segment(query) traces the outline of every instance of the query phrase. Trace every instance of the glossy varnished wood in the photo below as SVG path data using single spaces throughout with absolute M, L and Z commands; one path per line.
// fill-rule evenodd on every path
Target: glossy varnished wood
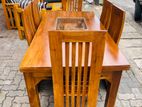
M 33 77 L 32 73 L 25 73 L 23 74 L 24 76 L 25 81 L 26 85 L 28 94 L 30 102 L 30 106 L 33 107 L 39 107 L 40 105 L 39 99 L 38 88 L 35 83 L 36 83 L 36 79 L 34 78 Z
M 37 32 L 36 33 L 33 39 L 31 44 L 27 50 L 22 61 L 20 65 L 20 71 L 26 74 L 28 73 L 30 76 L 27 75 L 26 78 L 31 78 L 34 79 L 34 85 L 31 86 L 33 87 L 31 91 L 28 88 L 28 93 L 30 93 L 29 95 L 33 95 L 31 93 L 36 94 L 36 85 L 42 80 L 52 76 L 51 65 L 50 53 L 49 42 L 49 31 L 57 29 L 56 28 L 56 18 L 59 17 L 85 17 L 88 30 L 104 30 L 104 28 L 97 17 L 95 16 L 93 12 L 71 12 L 53 11 L 55 12 L 47 11 L 49 12 L 44 11 L 42 14 L 42 20 Z M 118 47 L 112 39 L 108 32 L 105 36 L 106 39 L 105 42 L 104 58 L 102 68 L 101 79 L 105 79 L 109 81 L 112 84 L 108 90 L 108 95 L 106 102 L 107 107 L 114 107 L 115 101 L 116 96 L 118 88 L 115 84 L 119 85 L 122 70 L 128 70 L 130 66 L 126 59 L 119 49 Z M 37 94 L 36 96 L 30 97 L 29 96 L 30 100 L 31 107 L 39 107 L 38 105 L 39 103 Z M 113 77 L 117 75 L 118 76 L 117 78 Z M 66 49 L 69 48 L 67 44 Z M 82 49 L 78 47 L 80 51 Z M 112 94 L 111 91 L 115 91 Z M 34 101 L 38 101 L 35 104 Z M 27 83 L 27 88 L 29 87 Z M 48 18 L 48 17 L 52 17 L 53 18 Z M 27 80 L 26 82 L 28 82 L 28 79 Z M 78 90 L 80 90 L 79 87 Z
M 68 11 L 82 11 L 82 0 L 62 0 L 62 6 L 63 10 Z
M 123 10 L 117 6 L 113 4 L 112 7 L 111 19 L 110 24 L 108 30 L 109 33 L 116 44 L 118 44 L 121 36 L 122 35 L 122 31 L 124 26 L 125 17 L 125 13 L 124 10 Z
M 30 3 L 29 2 L 28 6 L 27 6 L 23 9 L 22 16 L 23 24 L 24 26 L 25 36 L 28 43 L 28 45 L 30 45 L 33 39 L 36 32 L 36 28 L 34 22 L 34 18 L 32 12 L 33 14 L 32 9 L 32 4 Z
M 99 85 L 101 74 L 102 65 L 104 52 L 105 39 L 105 35 L 106 31 L 49 31 L 49 35 L 50 51 L 52 67 L 53 80 L 54 98 L 54 106 L 56 107 L 69 107 L 71 104 L 71 107 L 96 107 L 99 87 Z M 62 47 L 64 46 L 66 47 L 66 51 L 64 52 Z M 77 92 L 77 87 L 82 87 Z M 67 58 L 63 58 L 64 54 Z M 65 59 L 65 65 L 61 62 L 64 62 Z M 81 60 L 78 62 L 76 62 L 76 60 Z M 65 67 L 65 73 L 63 69 L 63 68 Z M 87 96 L 87 103 L 85 100 Z M 78 51 L 78 48 L 82 48 L 81 50 L 79 49 Z M 71 67 L 69 63 L 69 62 L 71 62 Z M 76 81 L 78 77 L 79 81 Z M 66 102 L 66 106 L 65 106 L 64 102 Z M 79 57 L 77 57 L 77 52 L 78 54 Z M 84 65 L 82 69 L 82 64 Z M 69 66 L 70 68 L 72 70 L 69 70 Z M 78 63 L 78 66 L 75 64 Z M 71 101 L 70 103 L 70 99 L 71 97 Z M 71 58 L 68 57 L 71 56 Z M 63 97 L 66 96 L 66 98 Z M 63 79 L 65 78 L 66 80 Z
M 108 0 L 104 0 L 103 7 L 100 20 L 102 24 L 103 24 L 106 29 L 108 29 L 110 24 L 111 19 L 112 7 L 112 3 Z
M 102 25 L 98 19 L 94 14 L 93 12 L 71 12 L 59 12 L 61 11 L 55 12 L 49 12 L 48 10 L 48 13 L 44 12 L 46 13 L 42 16 L 44 17 L 40 25 L 37 33 L 36 33 L 32 43 L 31 44 L 31 45 L 26 52 L 20 66 L 21 71 L 23 72 L 27 72 L 31 70 L 34 72 L 34 69 L 39 71 L 43 70 L 44 71 L 49 70 L 51 66 L 50 58 L 49 43 L 48 31 L 51 30 L 56 29 L 55 24 L 56 26 L 56 21 L 55 21 L 57 17 L 82 17 L 82 16 L 86 18 L 86 20 L 87 26 L 89 30 L 102 30 L 104 29 Z M 106 37 L 106 41 L 104 57 L 103 64 L 103 71 L 112 71 L 113 69 L 117 71 L 117 70 L 126 69 L 126 71 L 129 67 L 129 64 L 126 59 L 118 48 L 114 43 L 110 37 L 111 36 L 107 33 Z M 53 17 L 48 19 L 47 17 Z
M 40 2 L 40 0 L 33 0 L 32 3 L 32 8 L 33 18 L 36 29 L 37 29 L 39 25 L 41 20 L 40 11 L 38 7 L 38 2 Z

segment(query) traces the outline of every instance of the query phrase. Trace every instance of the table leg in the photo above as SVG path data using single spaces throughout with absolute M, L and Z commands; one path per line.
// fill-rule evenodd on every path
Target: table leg
M 117 72 L 112 72 L 112 81 L 111 82 L 108 86 L 106 98 L 105 105 L 105 107 L 114 107 L 115 103 L 118 90 L 121 77 L 122 73 L 122 71 L 115 71 Z
M 30 103 L 30 107 L 40 107 L 40 104 L 38 91 L 36 85 L 34 81 L 34 78 L 33 78 L 31 73 L 24 73 L 24 76 L 26 84 L 28 95 Z

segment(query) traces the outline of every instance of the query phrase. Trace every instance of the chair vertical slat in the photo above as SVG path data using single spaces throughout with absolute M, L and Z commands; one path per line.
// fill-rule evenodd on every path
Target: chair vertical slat
M 10 8 L 10 7 L 7 8 L 10 18 L 10 23 L 13 28 L 14 25 L 13 21 L 12 10 Z
M 82 48 L 83 44 L 81 43 L 79 43 L 78 46 L 78 68 L 77 81 L 77 103 L 76 107 L 80 107 L 80 95 L 81 91 L 80 93 L 81 89 L 81 80 L 82 66 Z
M 62 4 L 62 8 L 65 12 L 66 8 L 68 8 L 68 4 L 67 3 L 66 4 L 67 0 L 61 0 Z
M 74 0 L 72 0 L 72 8 L 71 8 L 73 12 L 74 10 Z
M 89 42 L 85 43 L 85 56 L 84 65 L 83 78 L 83 86 L 82 99 L 82 107 L 86 106 L 85 105 L 85 98 L 86 90 L 87 76 L 88 68 L 88 64 L 89 50 L 89 43 L 87 43 Z
M 76 11 L 76 7 L 77 3 L 76 5 L 77 1 L 78 0 L 74 0 L 74 11 Z
M 67 8 L 70 12 L 70 4 L 72 2 L 67 1 L 69 0 L 66 0 L 65 5 L 67 4 L 66 8 L 65 9 L 67 12 Z
M 75 98 L 74 100 L 75 96 L 75 70 L 76 72 L 75 68 L 75 64 L 76 50 L 76 44 L 74 41 L 72 44 L 72 67 L 71 80 L 71 106 L 74 107 L 75 103 Z
M 12 8 L 10 8 L 10 15 L 11 25 L 14 29 L 15 26 L 14 15 L 14 9 Z
M 67 11 L 71 11 L 71 8 L 72 2 L 71 2 L 68 0 L 67 0 L 68 6 L 66 9 L 66 11 L 69 10 Z
M 65 64 L 66 63 L 65 67 L 66 66 L 65 72 L 66 78 L 65 76 L 66 81 L 65 79 L 66 83 L 65 81 L 66 87 L 65 86 L 66 98 L 66 107 L 69 107 L 69 42 L 66 42 L 65 45 L 65 62 L 66 60 Z
M 64 10 L 69 11 L 81 11 L 82 9 L 82 0 L 66 0 L 64 3 L 62 2 L 63 7 L 67 8 Z M 65 2 L 66 2 L 66 3 L 65 4 Z
M 70 7 L 71 3 L 71 2 L 68 1 L 70 0 L 67 0 L 67 4 L 68 4 L 66 11 L 67 10 L 71 11 L 71 5 Z
M 76 6 L 77 0 L 74 0 L 74 11 L 76 11 Z
M 71 1 L 71 6 L 70 4 L 71 9 L 69 10 L 73 11 L 73 0 L 68 0 Z
M 79 12 L 80 11 L 82 10 L 82 0 L 78 0 L 78 4 L 79 4 L 77 8 Z

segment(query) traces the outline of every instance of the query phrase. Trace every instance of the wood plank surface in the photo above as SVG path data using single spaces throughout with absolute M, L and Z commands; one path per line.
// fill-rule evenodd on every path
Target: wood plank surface
M 102 24 L 101 24 L 99 20 L 93 12 L 74 12 L 56 11 L 47 11 L 49 12 L 44 12 L 42 15 L 42 20 L 37 32 L 36 33 L 32 42 L 30 46 L 27 50 L 20 65 L 20 71 L 23 72 L 34 72 L 38 71 L 40 72 L 47 71 L 51 72 L 50 52 L 49 46 L 49 42 L 48 31 L 57 29 L 56 28 L 56 18 L 59 17 L 85 17 L 88 30 L 104 30 L 104 28 Z M 107 72 L 108 71 L 114 71 L 127 70 L 131 67 L 130 66 L 127 60 L 123 54 L 121 52 L 118 47 L 111 38 L 109 34 L 107 33 L 106 37 L 105 48 L 103 64 L 103 71 Z

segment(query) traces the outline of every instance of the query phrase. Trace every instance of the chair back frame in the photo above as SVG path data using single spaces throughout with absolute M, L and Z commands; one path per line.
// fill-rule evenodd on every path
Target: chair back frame
M 50 51 L 52 68 L 53 80 L 54 100 L 54 106 L 57 107 L 64 107 L 66 104 L 66 107 L 72 106 L 73 107 L 77 106 L 78 107 L 82 106 L 83 107 L 87 104 L 85 103 L 86 95 L 88 96 L 88 104 L 87 102 L 88 107 L 96 107 L 100 77 L 101 73 L 103 57 L 104 54 L 105 36 L 106 31 L 49 31 Z M 64 47 L 65 51 L 63 52 L 62 47 Z M 85 44 L 85 47 L 83 47 L 83 44 Z M 87 90 L 87 86 L 88 84 L 88 88 Z M 66 96 L 65 100 L 64 96 Z M 68 57 L 71 56 L 71 58 Z M 89 81 L 89 83 L 86 82 Z
M 111 36 L 115 43 L 118 45 L 121 37 L 124 25 L 125 19 L 125 11 L 118 7 L 119 6 L 113 5 L 112 8 L 112 12 L 111 19 L 109 27 L 108 32 Z
M 36 29 L 37 29 L 40 23 L 41 19 L 40 15 L 40 11 L 38 7 L 38 2 L 41 0 L 33 0 L 32 3 L 32 10 L 34 22 Z
M 36 30 L 36 28 L 34 22 L 32 11 L 32 4 L 30 3 L 29 2 L 28 6 L 26 6 L 23 10 L 22 17 L 24 28 L 25 34 L 26 40 L 27 38 L 28 45 L 30 45 L 32 41 L 32 40 L 34 37 Z
M 64 11 L 82 11 L 82 0 L 62 0 L 62 7 Z
M 103 5 L 103 7 L 100 20 L 102 24 L 103 24 L 106 29 L 108 29 L 110 24 L 111 18 L 112 7 L 112 3 L 108 0 L 104 0 Z
M 21 7 L 20 8 L 18 4 L 14 4 L 14 14 L 15 18 L 14 16 L 15 20 L 15 21 L 18 31 L 19 38 L 22 40 L 25 39 L 25 33 L 23 24 L 23 20 L 21 20 L 22 18 L 23 9 Z

